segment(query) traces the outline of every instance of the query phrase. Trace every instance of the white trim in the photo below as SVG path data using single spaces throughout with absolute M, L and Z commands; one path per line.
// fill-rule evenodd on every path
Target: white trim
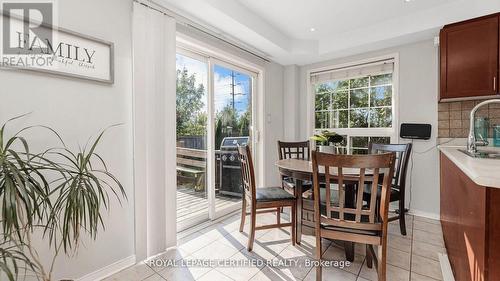
M 348 68 L 354 65 L 362 65 L 385 60 L 387 61 L 392 60 L 394 64 L 392 83 L 393 87 L 392 101 L 393 113 L 392 128 L 339 128 L 333 129 L 340 134 L 349 131 L 349 136 L 361 129 L 368 136 L 383 136 L 380 134 L 385 134 L 391 137 L 391 143 L 399 143 L 399 53 L 391 53 L 382 56 L 374 57 L 346 63 L 330 65 L 313 69 L 309 69 L 306 73 L 307 112 L 306 121 L 307 119 L 306 134 L 309 136 L 313 135 L 316 129 L 314 125 L 314 112 L 315 114 L 314 105 L 315 103 L 312 85 L 311 75 L 314 73 L 322 72 L 334 69 Z
M 92 281 L 101 280 L 114 274 L 124 269 L 134 265 L 136 262 L 136 258 L 135 254 L 130 256 L 116 262 L 101 268 L 91 273 L 87 274 L 79 278 L 75 281 Z M 69 278 L 61 278 L 64 279 L 71 279 Z
M 444 281 L 455 281 L 455 280 L 451 266 L 449 259 L 447 254 L 445 254 L 439 253 L 438 255 L 441 269 L 443 278 Z
M 409 214 L 412 215 L 427 218 L 435 220 L 440 220 L 440 215 L 435 213 L 432 213 L 424 211 L 416 210 L 413 209 L 409 211 Z

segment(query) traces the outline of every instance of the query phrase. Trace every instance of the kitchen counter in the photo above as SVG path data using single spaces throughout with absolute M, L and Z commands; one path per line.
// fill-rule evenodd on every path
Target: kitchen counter
M 500 274 L 500 224 L 500 159 L 486 159 L 472 158 L 457 149 L 465 149 L 465 146 L 439 145 L 440 155 L 440 216 L 445 244 L 456 281 L 498 281 Z M 479 150 L 492 150 L 500 152 L 500 148 L 488 147 L 483 147 Z
M 500 159 L 489 159 L 473 158 L 459 151 L 458 149 L 465 149 L 465 146 L 439 145 L 438 149 L 459 168 L 477 185 L 489 187 L 500 188 Z M 498 151 L 500 154 L 500 148 L 496 147 L 482 147 L 478 150 Z

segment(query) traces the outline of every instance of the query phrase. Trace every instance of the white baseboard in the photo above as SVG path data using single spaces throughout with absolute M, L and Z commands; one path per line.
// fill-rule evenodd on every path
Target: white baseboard
M 92 281 L 101 280 L 124 269 L 133 265 L 136 263 L 136 259 L 135 255 L 133 255 L 106 266 L 84 276 L 80 278 L 76 279 L 76 281 Z
M 440 220 L 440 216 L 439 214 L 431 213 L 423 211 L 415 210 L 411 210 L 410 209 L 409 214 L 413 215 L 427 218 L 436 220 Z
M 444 254 L 439 254 L 439 259 L 442 273 L 443 279 L 445 281 L 455 281 L 449 260 L 448 255 Z

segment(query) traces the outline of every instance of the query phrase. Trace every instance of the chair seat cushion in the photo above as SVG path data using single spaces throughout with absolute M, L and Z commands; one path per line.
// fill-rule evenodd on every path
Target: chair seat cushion
M 394 185 L 391 187 L 390 198 L 390 202 L 397 201 L 400 199 L 400 191 Z M 371 186 L 370 184 L 366 184 L 364 190 L 364 200 L 366 200 L 370 198 L 371 192 Z M 378 185 L 377 192 L 377 197 L 380 197 L 381 195 L 381 190 L 382 186 L 380 185 Z
M 280 187 L 265 187 L 263 188 L 256 188 L 256 200 L 259 201 L 271 201 L 286 200 L 295 199 L 295 197 Z

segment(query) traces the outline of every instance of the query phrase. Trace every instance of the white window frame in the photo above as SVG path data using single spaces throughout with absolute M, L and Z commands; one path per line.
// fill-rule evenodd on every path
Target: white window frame
M 394 66 L 392 78 L 393 85 L 392 100 L 392 128 L 340 128 L 322 129 L 325 130 L 331 130 L 341 135 L 347 135 L 347 145 L 348 153 L 350 153 L 350 137 L 390 137 L 390 143 L 399 143 L 399 69 L 399 53 L 393 53 L 382 56 L 369 58 L 346 63 L 327 66 L 308 70 L 306 73 L 307 77 L 307 122 L 307 131 L 310 137 L 311 136 L 318 132 L 315 127 L 315 90 L 312 83 L 311 74 L 316 72 L 327 71 L 333 69 L 347 68 L 353 66 L 372 63 L 373 62 L 385 60 L 394 60 Z

